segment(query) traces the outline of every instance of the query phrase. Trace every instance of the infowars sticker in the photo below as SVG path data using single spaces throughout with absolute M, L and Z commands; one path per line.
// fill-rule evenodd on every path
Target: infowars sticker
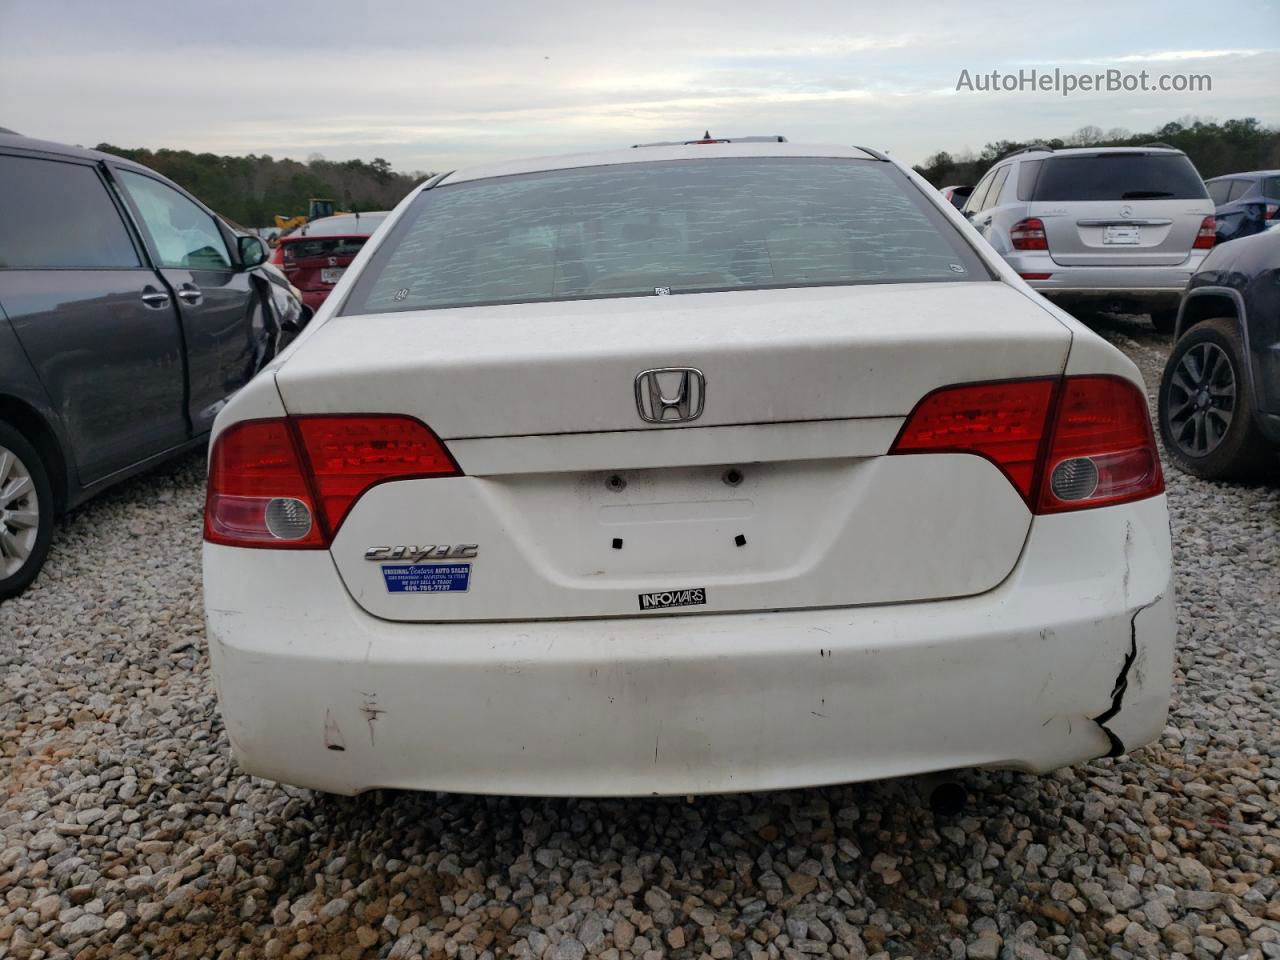
M 706 593 L 705 588 L 687 588 L 681 589 L 638 594 L 640 611 L 698 605 L 706 605 Z
M 471 567 L 470 563 L 441 564 L 427 563 L 401 565 L 382 565 L 381 570 L 388 592 L 422 593 L 468 592 Z

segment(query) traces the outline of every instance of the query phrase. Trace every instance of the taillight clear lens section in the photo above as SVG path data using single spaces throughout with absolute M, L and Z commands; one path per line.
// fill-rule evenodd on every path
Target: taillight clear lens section
M 1216 244 L 1216 220 L 1214 216 L 1208 216 L 1203 219 L 1195 240 L 1193 246 L 1194 249 L 1210 249 Z
M 228 545 L 315 549 L 326 546 L 326 540 L 318 523 L 313 522 L 303 531 L 299 524 L 288 538 L 278 536 L 280 524 L 269 522 L 279 516 L 283 505 L 277 501 L 294 501 L 313 518 L 315 514 L 313 499 L 294 441 L 289 422 L 283 418 L 242 422 L 234 425 L 218 436 L 211 453 L 204 536 L 208 542 Z M 300 516 L 302 511 L 295 505 L 293 512 Z
M 1037 512 L 1046 513 L 1116 504 L 1162 493 L 1164 485 L 1145 397 L 1131 381 L 1114 376 L 1082 376 L 1065 378 L 1045 463 L 1047 482 L 1042 485 Z M 1064 486 L 1064 474 L 1069 468 L 1078 478 L 1081 473 L 1096 472 L 1096 480 L 1086 492 L 1084 484 Z
M 897 453 L 965 452 L 985 457 L 1000 469 L 1027 502 L 1031 504 L 1039 452 L 1056 383 L 1055 379 L 1044 379 L 955 386 L 934 391 L 921 400 L 904 425 L 891 451 Z
M 1042 251 L 1049 250 L 1044 225 L 1040 218 L 1026 218 L 1014 224 L 1010 231 L 1010 242 L 1014 249 L 1030 251 Z
M 401 416 L 309 416 L 248 421 L 234 425 L 218 436 L 211 454 L 205 521 L 205 540 L 225 545 L 295 549 L 326 548 L 357 499 L 373 485 L 392 480 L 455 475 L 461 473 L 446 447 L 427 426 L 413 418 Z
M 906 421 L 890 453 L 968 453 L 986 458 L 1002 471 L 1034 513 L 1052 513 L 1117 504 L 1160 494 L 1164 484 L 1144 395 L 1132 382 L 1114 376 L 1082 376 L 960 385 L 938 389 L 921 400 Z
M 355 501 L 372 486 L 386 481 L 455 475 L 461 472 L 445 446 L 426 425 L 413 418 L 401 416 L 307 416 L 294 419 L 310 468 L 323 516 L 329 530 L 336 532 Z

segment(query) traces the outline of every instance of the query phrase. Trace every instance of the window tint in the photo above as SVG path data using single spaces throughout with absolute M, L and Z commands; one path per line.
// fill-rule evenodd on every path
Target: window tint
M 1035 185 L 1043 160 L 1028 160 L 1019 164 L 1017 188 L 1017 199 L 1023 201 L 1029 201 L 1033 198 Z
M 1226 180 L 1219 180 L 1206 183 L 1206 188 L 1212 201 L 1216 205 L 1220 205 L 1226 203 L 1228 194 L 1230 190 L 1232 181 Z
M 120 181 L 132 198 L 152 239 L 162 266 L 195 269 L 229 269 L 231 263 L 225 243 L 214 219 L 184 196 L 167 186 L 149 177 L 128 171 L 117 171 Z
M 1244 180 L 1232 180 L 1231 187 L 1227 200 L 1229 202 L 1237 200 L 1244 196 L 1248 192 L 1252 185 L 1252 181 Z
M 742 158 L 617 164 L 448 184 L 420 193 L 357 282 L 346 313 L 376 312 L 455 305 L 823 284 L 989 279 L 989 274 L 952 225 L 891 165 L 876 161 L 794 158 Z
M 998 169 L 987 195 L 984 199 L 982 209 L 984 210 L 995 206 L 999 203 L 999 199 L 1010 173 L 1010 167 L 1006 166 Z
M 1267 177 L 1262 182 L 1262 193 L 1264 197 L 1273 200 L 1280 199 L 1280 177 Z
M 95 169 L 86 165 L 0 154 L 0 268 L 130 268 L 141 264 L 124 222 Z
M 1040 202 L 1160 199 L 1204 199 L 1207 195 L 1204 184 L 1185 155 L 1162 154 L 1113 153 L 1078 156 L 1057 156 L 1046 159 L 1036 185 L 1034 199 Z

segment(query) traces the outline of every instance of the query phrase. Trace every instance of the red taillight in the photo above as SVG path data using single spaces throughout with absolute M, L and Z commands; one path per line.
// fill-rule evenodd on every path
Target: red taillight
M 1112 376 L 1077 376 L 1064 379 L 1046 455 L 1037 512 L 1048 513 L 1121 503 L 1156 495 L 1164 490 L 1163 478 L 1144 394 L 1129 380 Z
M 1277 218 L 1278 213 L 1280 213 L 1280 204 L 1266 204 L 1265 209 L 1265 219 L 1270 220 L 1278 219 Z
M 1193 249 L 1210 249 L 1216 244 L 1216 220 L 1214 216 L 1207 216 L 1202 221 L 1193 244 Z
M 250 547 L 313 549 L 326 548 L 355 501 L 372 486 L 389 480 L 456 475 L 461 472 L 442 442 L 421 422 L 405 416 L 306 416 L 241 422 L 229 428 L 217 437 L 211 456 L 205 519 L 205 539 L 213 543 Z
M 1021 250 L 1049 250 L 1043 222 L 1038 218 L 1025 218 L 1014 224 L 1010 231 L 1010 241 L 1014 249 Z
M 1026 501 L 1031 502 L 1038 457 L 1056 382 L 1046 379 L 952 386 L 933 391 L 920 401 L 904 425 L 891 451 L 897 453 L 967 452 L 986 457 L 1003 472 Z
M 1020 277 L 1025 280 L 1046 280 L 1052 277 L 1052 273 L 1019 273 Z
M 294 418 L 328 528 L 336 532 L 353 503 L 372 486 L 390 480 L 457 475 L 460 471 L 444 444 L 421 421 L 405 416 L 313 416 Z
M 313 494 L 308 483 L 288 421 L 283 418 L 240 422 L 220 434 L 211 452 L 205 518 L 204 538 L 210 542 L 230 545 L 314 549 L 328 544 L 317 518 Z M 269 521 L 269 513 L 285 516 L 291 511 L 298 525 L 291 531 Z
M 1034 512 L 1042 514 L 1110 505 L 1156 495 L 1165 489 L 1143 393 L 1129 381 L 1114 376 L 1082 376 L 960 385 L 938 389 L 922 399 L 907 419 L 890 453 L 968 453 L 983 457 L 1000 469 Z

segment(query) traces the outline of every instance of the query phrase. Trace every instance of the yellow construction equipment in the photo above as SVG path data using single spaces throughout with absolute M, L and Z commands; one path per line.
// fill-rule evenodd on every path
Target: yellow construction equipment
M 347 211 L 336 211 L 336 201 L 329 198 L 311 198 L 309 202 L 307 215 L 301 215 L 290 217 L 279 215 L 274 216 L 275 225 L 282 233 L 286 233 L 312 220 L 336 215 Z

